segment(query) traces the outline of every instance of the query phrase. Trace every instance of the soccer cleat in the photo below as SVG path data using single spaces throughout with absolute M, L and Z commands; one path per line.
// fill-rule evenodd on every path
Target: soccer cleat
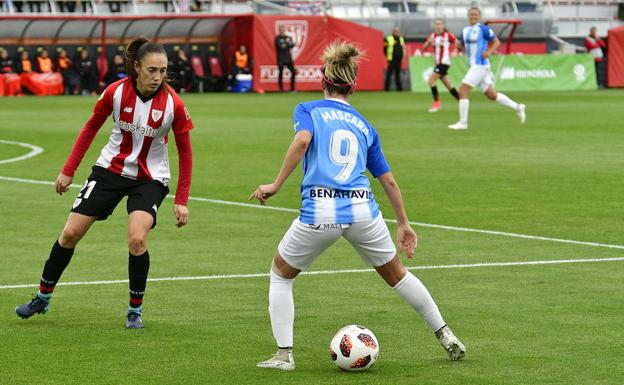
M 134 312 L 128 312 L 127 317 L 126 324 L 126 328 L 131 329 L 139 329 L 144 328 L 143 322 L 142 321 L 141 314 Z
M 432 113 L 436 112 L 441 109 L 441 105 L 440 101 L 434 101 L 432 107 L 427 111 Z
M 522 104 L 519 104 L 517 110 L 516 109 L 517 115 L 521 123 L 524 124 L 526 120 L 526 105 Z
M 259 362 L 256 366 L 260 368 L 265 368 L 276 369 L 286 371 L 291 371 L 295 369 L 295 364 L 293 355 L 291 350 L 287 353 L 279 353 L 279 350 L 277 353 L 273 354 L 271 358 L 265 361 Z
M 466 349 L 465 347 L 454 334 L 450 328 L 446 325 L 439 330 L 435 334 L 443 348 L 446 350 L 450 360 L 455 361 L 459 360 L 465 356 Z
M 454 124 L 448 126 L 449 129 L 456 130 L 466 130 L 468 129 L 468 125 L 461 122 L 458 122 Z
M 35 296 L 30 302 L 17 306 L 15 310 L 17 315 L 23 319 L 27 319 L 34 315 L 39 313 L 44 315 L 49 309 L 50 305 L 49 301 L 44 300 L 35 295 Z

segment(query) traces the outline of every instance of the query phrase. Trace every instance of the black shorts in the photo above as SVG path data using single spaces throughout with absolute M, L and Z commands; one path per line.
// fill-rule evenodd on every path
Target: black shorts
M 152 228 L 156 226 L 157 211 L 169 191 L 168 187 L 156 180 L 135 180 L 118 175 L 102 167 L 94 166 L 90 175 L 73 204 L 71 211 L 88 216 L 97 217 L 97 220 L 104 220 L 111 215 L 123 197 L 127 196 L 127 214 L 138 210 L 150 213 L 154 220 Z
M 439 64 L 435 66 L 434 71 L 434 72 L 442 77 L 446 76 L 450 67 L 451 66 L 443 64 Z

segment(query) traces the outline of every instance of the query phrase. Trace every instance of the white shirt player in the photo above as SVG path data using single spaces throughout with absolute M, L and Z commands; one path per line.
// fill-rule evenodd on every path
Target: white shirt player
M 450 54 L 450 47 L 456 40 L 455 36 L 451 32 L 445 32 L 438 34 L 434 32 L 430 33 L 429 39 L 434 48 L 435 60 L 436 65 L 442 64 L 445 65 L 451 65 Z

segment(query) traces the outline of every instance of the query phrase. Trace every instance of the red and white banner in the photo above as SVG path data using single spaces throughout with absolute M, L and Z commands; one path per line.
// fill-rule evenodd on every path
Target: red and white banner
M 50 73 L 39 73 L 21 74 L 21 82 L 22 86 L 34 94 L 39 96 L 63 94 L 64 90 L 62 75 L 56 72 Z
M 280 26 L 284 26 L 295 43 L 295 47 L 291 50 L 296 72 L 296 90 L 320 90 L 321 72 L 321 55 L 327 45 L 335 41 L 346 41 L 354 44 L 361 50 L 366 52 L 365 59 L 361 62 L 357 80 L 357 88 L 361 90 L 383 90 L 383 74 L 385 63 L 383 52 L 383 35 L 381 31 L 350 22 L 329 17 L 313 16 L 253 16 L 253 38 L 250 52 L 254 62 L 253 72 L 254 80 L 254 90 L 277 91 L 278 87 L 277 81 L 278 77 L 277 56 L 274 41 Z M 283 78 L 285 89 L 289 89 L 290 72 L 285 68 Z
M 608 30 L 607 69 L 607 79 L 608 87 L 624 87 L 624 62 L 624 26 L 623 26 Z

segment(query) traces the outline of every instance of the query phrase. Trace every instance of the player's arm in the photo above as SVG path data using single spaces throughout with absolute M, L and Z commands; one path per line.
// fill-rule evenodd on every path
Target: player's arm
M 103 125 L 112 111 L 112 93 L 107 89 L 98 100 L 94 109 L 93 113 L 82 129 L 62 170 L 58 176 L 55 183 L 55 191 L 60 195 L 67 191 L 73 180 L 74 173 L 80 164 L 85 154 L 88 150 L 96 135 L 99 130 Z
M 192 171 L 192 148 L 190 138 L 190 133 L 189 131 L 174 136 L 179 157 L 179 163 L 178 182 L 175 196 L 174 213 L 177 221 L 176 226 L 181 227 L 187 224 L 188 221 L 189 211 L 187 206 L 190 190 Z
M 280 190 L 284 183 L 301 161 L 307 150 L 312 138 L 312 133 L 307 130 L 301 130 L 296 133 L 293 140 L 288 149 L 278 175 L 273 183 L 265 185 L 261 185 L 253 192 L 249 198 L 250 201 L 255 198 L 259 200 L 262 205 L 265 205 L 268 199 L 274 195 Z
M 397 241 L 400 251 L 404 251 L 409 258 L 412 258 L 417 244 L 417 238 L 416 234 L 410 225 L 405 210 L 401 192 L 392 172 L 390 171 L 378 177 L 378 178 L 392 206 L 397 218 Z
M 497 50 L 500 45 L 500 41 L 498 37 L 494 37 L 488 44 L 488 49 L 482 54 L 483 58 L 487 58 L 493 53 Z
M 426 40 L 423 46 L 423 52 L 427 51 L 432 45 L 432 40 L 430 35 Z

